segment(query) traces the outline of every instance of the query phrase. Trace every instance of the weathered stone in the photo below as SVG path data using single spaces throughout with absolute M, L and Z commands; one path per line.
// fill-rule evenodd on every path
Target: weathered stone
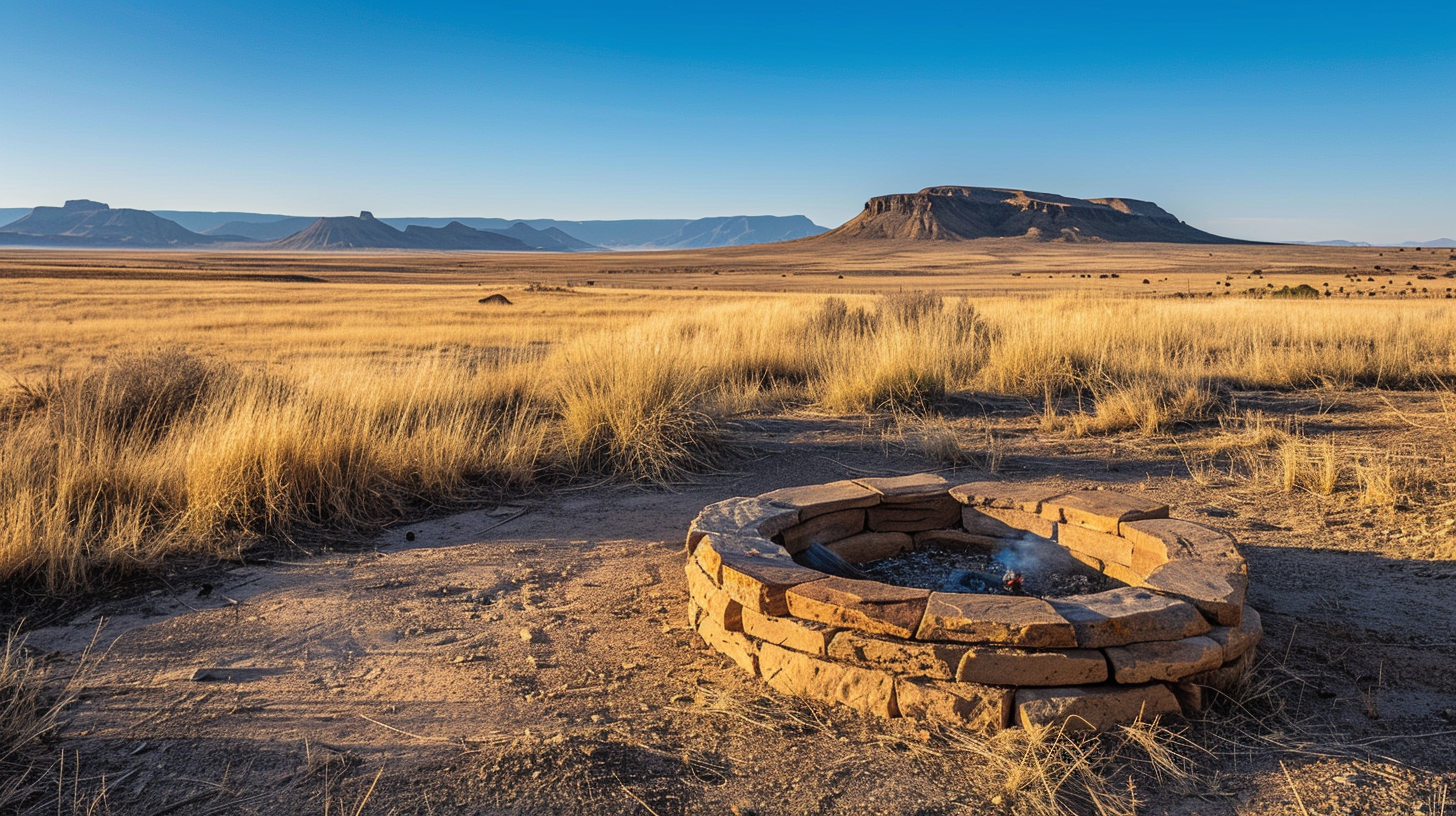
M 884 503 L 868 509 L 866 527 L 875 531 L 917 532 L 927 530 L 952 527 L 960 518 L 961 504 L 948 496 L 943 494 L 934 498 L 925 498 L 912 502 Z
M 1127 567 L 1131 567 L 1133 546 L 1125 539 L 1118 536 L 1078 526 L 1063 524 L 1059 531 L 1058 543 L 1071 551 L 1092 557 L 1108 563 L 1114 563 Z
M 786 594 L 788 610 L 794 616 L 831 625 L 857 629 L 863 632 L 885 634 L 908 638 L 913 636 L 922 618 L 930 591 L 922 589 L 898 587 L 871 581 L 831 577 L 793 587 Z
M 798 553 L 816 543 L 821 545 L 840 540 L 865 531 L 865 509 L 850 509 L 821 514 L 783 531 L 781 535 L 786 549 L 791 553 Z
M 1215 669 L 1191 676 L 1172 687 L 1185 712 L 1191 715 L 1200 713 L 1220 697 L 1235 697 L 1253 665 L 1253 651 L 1247 651 L 1241 656 Z
M 797 508 L 766 500 L 761 497 L 737 497 L 714 503 L 704 508 L 689 526 L 686 549 L 691 554 L 702 538 L 706 533 L 717 533 L 771 538 L 799 521 L 799 512 Z
M 1050 605 L 1071 624 L 1075 631 L 1077 644 L 1085 648 L 1098 648 L 1150 641 L 1178 640 L 1206 633 L 1211 626 L 1194 607 L 1180 600 L 1160 595 L 1145 589 L 1129 587 L 1053 601 Z
M 1239 623 L 1235 626 L 1216 626 L 1206 635 L 1219 643 L 1222 648 L 1223 661 L 1229 662 L 1253 649 L 1262 638 L 1262 623 L 1259 613 L 1251 607 L 1245 606 L 1242 610 Z
M 1169 508 L 1158 502 L 1113 491 L 1099 490 L 1082 490 L 1061 494 L 1042 503 L 1041 514 L 1051 520 L 1113 534 L 1118 534 L 1121 522 L 1167 517 Z
M 957 683 L 899 677 L 896 681 L 896 692 L 900 715 L 909 718 L 949 723 L 979 731 L 993 731 L 1005 728 L 1009 724 L 1014 700 L 1014 689 L 993 687 L 969 683 Z
M 707 576 L 695 561 L 689 559 L 685 569 L 689 594 L 693 601 L 704 614 L 712 618 L 719 626 L 728 631 L 742 631 L 742 605 L 733 599 Z
M 1033 513 L 1028 513 L 1024 510 L 1010 510 L 1005 507 L 968 507 L 964 510 L 982 514 L 1014 529 L 1047 539 L 1057 538 L 1057 523 Z M 965 524 L 966 513 L 961 513 L 961 522 L 968 531 L 972 528 Z
M 721 566 L 723 556 L 738 557 L 749 557 L 782 566 L 788 567 L 796 565 L 785 548 L 761 537 L 755 536 L 744 536 L 714 532 L 705 534 L 691 556 L 715 583 L 721 583 Z
M 802 521 L 824 514 L 849 509 L 870 507 L 880 502 L 879 494 L 852 481 L 845 480 L 831 483 L 779 489 L 762 495 L 760 499 L 797 508 Z
M 1240 621 L 1248 584 L 1247 576 L 1230 568 L 1228 564 L 1198 560 L 1173 560 L 1156 568 L 1141 581 L 1141 585 L 1161 593 L 1188 601 L 1211 620 L 1222 625 L 1235 625 Z
M 900 503 L 915 502 L 946 495 L 950 484 L 942 477 L 932 474 L 918 474 L 906 476 L 856 479 L 856 483 L 879 494 L 881 498 L 881 503 Z
M 721 627 L 710 616 L 704 615 L 698 619 L 696 630 L 710 647 L 727 657 L 751 674 L 758 674 L 758 649 L 754 642 L 741 633 L 730 632 Z
M 755 639 L 812 655 L 827 656 L 829 643 L 839 630 L 814 621 L 809 621 L 788 617 L 769 616 L 746 608 L 741 611 L 743 633 Z
M 765 615 L 785 615 L 788 611 L 785 594 L 790 587 L 824 578 L 823 573 L 791 563 L 783 566 L 778 560 L 754 556 L 733 554 L 722 556 L 721 571 L 722 587 L 727 594 L 747 608 Z
M 865 532 L 843 539 L 824 544 L 825 547 L 851 563 L 863 563 L 875 561 L 894 556 L 914 546 L 914 541 L 909 534 L 897 532 Z
M 815 658 L 768 643 L 759 649 L 762 678 L 774 689 L 785 694 L 848 705 L 859 710 L 885 717 L 898 716 L 893 678 L 887 673 L 843 665 Z
M 1222 648 L 1217 642 L 1206 636 L 1197 636 L 1175 641 L 1143 642 L 1117 647 L 1110 647 L 1104 650 L 1111 666 L 1114 680 L 1121 684 L 1138 684 L 1153 680 L 1178 681 L 1195 674 L 1210 670 L 1222 664 Z
M 1161 562 L 1176 560 L 1199 560 L 1242 564 L 1243 560 L 1238 551 L 1234 539 L 1226 533 L 1197 523 L 1179 519 L 1151 519 L 1127 522 L 1121 525 L 1120 533 L 1131 542 L 1136 550 L 1142 550 Z
M 995 553 L 1009 545 L 1007 540 L 990 536 L 953 530 L 939 529 L 916 533 L 913 540 L 915 549 L 923 549 L 929 547 L 938 548 L 959 549 L 971 551 Z
M 701 609 L 694 600 L 690 596 L 687 606 L 687 623 L 689 628 L 696 631 L 698 622 L 702 614 Z
M 1039 651 L 1004 648 L 972 647 L 967 651 L 958 668 L 955 679 L 960 681 L 992 685 L 1025 686 L 1062 686 L 1101 683 L 1109 678 L 1107 662 L 1102 652 L 1094 649 Z
M 827 653 L 829 657 L 873 668 L 886 670 L 895 675 L 924 677 L 947 680 L 955 678 L 958 667 L 968 647 L 943 644 L 876 638 L 849 631 L 840 631 L 831 641 Z
M 1179 704 L 1172 692 L 1163 683 L 1143 686 L 1126 686 L 1104 685 L 1042 689 L 1019 689 L 1016 693 L 1016 714 L 1019 724 L 1026 728 L 1047 725 L 1059 725 L 1070 731 L 1097 731 L 1108 730 L 1118 725 L 1179 713 Z
M 1076 647 L 1077 641 L 1072 625 L 1047 602 L 1032 597 L 960 593 L 933 592 L 930 596 L 923 619 L 915 636 L 919 640 L 996 644 L 1051 648 Z
M 1059 488 L 1037 483 L 982 481 L 957 485 L 948 491 L 951 496 L 965 505 L 1012 509 L 1034 514 L 1039 513 L 1042 501 L 1063 493 Z
M 1104 562 L 1102 566 L 1102 573 L 1108 577 L 1127 585 L 1135 587 L 1143 585 L 1144 575 L 1138 572 L 1133 568 L 1113 562 Z

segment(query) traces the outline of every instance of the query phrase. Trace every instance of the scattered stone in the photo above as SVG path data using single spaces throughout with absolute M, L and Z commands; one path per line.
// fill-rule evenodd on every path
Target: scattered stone
M 914 637 L 920 640 L 943 640 L 966 643 L 995 644 L 1052 648 L 1074 647 L 1078 645 L 1072 625 L 1046 601 L 1029 597 L 936 592 L 931 594 L 922 622 Z
M 1019 724 L 1026 728 L 1045 725 L 1059 725 L 1070 731 L 1090 731 L 1107 730 L 1119 724 L 1179 713 L 1180 707 L 1174 694 L 1163 684 L 1151 684 L 1144 686 L 1113 686 L 1105 685 L 1044 689 L 1021 689 L 1016 692 L 1016 713 Z
M 973 647 L 966 652 L 959 666 L 955 677 L 958 681 L 992 685 L 1019 686 L 1066 686 L 1105 682 L 1109 676 L 1107 660 L 1099 650 L 1069 650 L 1039 651 L 1003 648 Z
M 864 632 L 886 634 L 909 638 L 913 636 L 921 620 L 930 594 L 928 590 L 897 587 L 876 582 L 833 577 L 795 586 L 786 592 L 788 611 L 795 616 L 831 625 L 857 629 Z
M 510 306 L 514 304 L 505 295 L 496 293 L 480 299 L 479 298 L 478 303 L 487 305 L 500 306 Z
M 1175 640 L 1204 634 L 1212 628 L 1191 604 L 1143 589 L 1128 587 L 1070 599 L 1052 601 L 1052 606 L 1075 628 L 1077 644 L 1085 648 L 1100 648 L 1141 642 Z
M 993 731 L 1003 729 L 1009 724 L 1014 702 L 1014 689 L 993 687 L 970 683 L 956 683 L 900 677 L 896 679 L 897 702 L 901 716 L 922 720 L 946 722 L 980 731 Z

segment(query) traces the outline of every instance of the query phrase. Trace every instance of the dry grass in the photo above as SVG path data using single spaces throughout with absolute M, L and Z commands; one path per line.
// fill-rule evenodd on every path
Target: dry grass
M 82 690 L 90 663 L 90 649 L 82 653 L 78 669 L 57 685 L 53 680 L 51 671 L 30 654 L 18 629 L 8 631 L 0 648 L 0 813 L 20 813 L 23 805 L 37 807 L 37 802 L 45 802 L 44 813 L 94 813 L 104 811 L 104 790 L 99 793 L 90 785 L 83 786 L 63 751 L 55 764 L 44 761 L 41 743 L 56 730 L 62 712 L 74 702 Z
M 0 349 L 0 358 L 31 368 L 0 407 L 0 575 L 61 591 L 104 575 L 151 568 L 170 553 L 230 556 L 262 539 L 284 539 L 326 531 L 366 532 L 395 520 L 585 477 L 676 483 L 717 461 L 725 448 L 720 419 L 735 413 L 798 406 L 836 414 L 888 412 L 905 418 L 901 438 L 936 462 L 996 468 L 1000 445 L 988 429 L 943 421 L 935 411 L 949 392 L 985 392 L 1044 400 L 1047 426 L 1079 435 L 1133 430 L 1150 436 L 1227 413 L 1227 388 L 1335 386 L 1434 387 L 1456 376 L 1456 312 L 1433 301 L 1407 303 L 1125 300 L 1089 298 L 953 300 L 922 292 L 836 298 L 712 292 L 510 292 L 518 306 L 482 313 L 473 302 L 477 287 L 364 286 L 297 286 L 278 302 L 242 303 L 241 288 L 187 302 L 142 282 L 129 282 L 126 314 L 54 302 L 12 304 L 42 314 L 19 338 L 27 350 L 54 340 L 58 360 L 92 354 L 97 362 L 41 371 L 31 352 Z M 1288 430 L 1252 423 L 1227 444 L 1257 465 L 1278 437 L 1287 487 L 1329 492 L 1356 480 L 1372 505 L 1398 503 L 1419 481 L 1392 462 L 1364 458 L 1353 464 Z

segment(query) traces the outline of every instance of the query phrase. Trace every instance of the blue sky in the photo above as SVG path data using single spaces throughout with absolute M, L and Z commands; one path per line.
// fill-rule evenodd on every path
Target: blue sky
M 1394 241 L 1456 236 L 1456 2 L 1400 3 L 767 3 L 696 4 L 136 2 L 70 0 L 64 3 L 4 2 L 0 13 L 0 206 L 21 207 L 87 196 L 119 206 L 312 214 L 455 215 L 576 219 L 803 213 L 830 227 L 854 216 L 869 196 L 944 184 L 1007 186 L 1079 196 L 1113 195 L 1154 200 L 1197 227 L 1253 239 Z

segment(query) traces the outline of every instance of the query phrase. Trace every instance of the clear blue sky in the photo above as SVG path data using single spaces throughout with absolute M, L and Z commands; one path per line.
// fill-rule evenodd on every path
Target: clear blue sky
M 1077 196 L 1116 195 L 1154 200 L 1196 226 L 1245 238 L 1395 240 L 1456 237 L 1456 3 L 1020 2 L 614 4 L 510 3 L 51 2 L 0 3 L 0 206 L 19 207 L 89 196 L 117 206 L 310 214 L 463 215 L 576 219 L 803 213 L 830 227 L 855 215 L 867 197 L 939 184 L 1010 186 Z

